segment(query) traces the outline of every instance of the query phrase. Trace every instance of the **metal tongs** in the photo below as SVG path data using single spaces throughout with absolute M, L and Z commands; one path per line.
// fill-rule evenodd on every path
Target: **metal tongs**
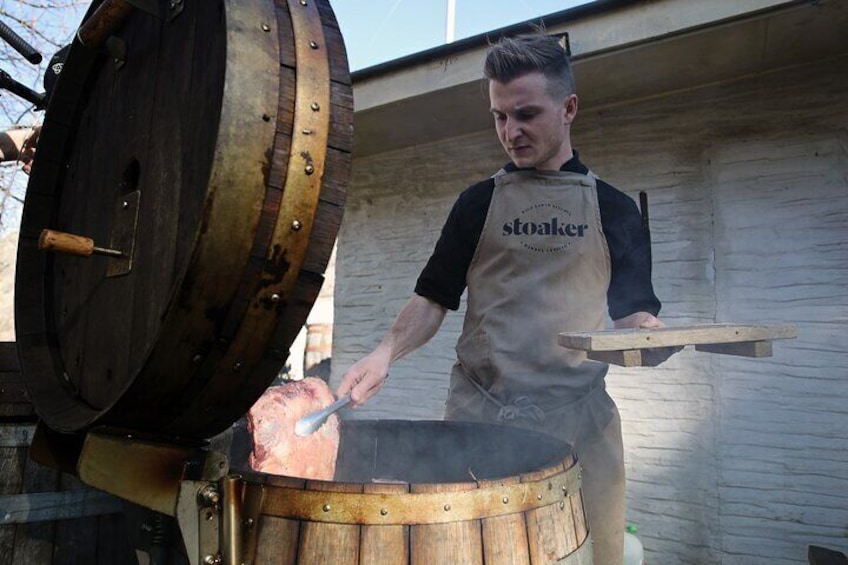
M 351 400 L 349 394 L 340 398 L 325 408 L 311 413 L 298 420 L 295 425 L 295 435 L 302 437 L 309 436 L 320 428 L 326 421 L 330 415 L 349 404 Z

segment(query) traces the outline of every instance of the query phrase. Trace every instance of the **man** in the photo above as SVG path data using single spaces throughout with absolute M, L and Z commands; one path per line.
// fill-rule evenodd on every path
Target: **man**
M 468 286 L 467 309 L 451 380 L 445 419 L 508 423 L 538 430 L 572 443 L 583 468 L 583 491 L 596 565 L 619 565 L 623 558 L 624 504 L 624 471 L 620 421 L 617 409 L 604 387 L 607 365 L 586 360 L 585 354 L 557 346 L 557 336 L 560 332 L 603 330 L 608 310 L 616 328 L 652 328 L 664 325 L 656 317 L 661 306 L 652 289 L 649 241 L 634 201 L 590 173 L 571 146 L 570 131 L 577 113 L 578 102 L 568 57 L 556 38 L 536 34 L 503 40 L 489 49 L 484 68 L 497 135 L 511 160 L 498 174 L 466 189 L 454 205 L 432 255 L 417 282 L 415 292 L 377 348 L 345 372 L 337 394 L 350 393 L 355 405 L 362 404 L 383 386 L 391 363 L 427 342 L 439 328 L 448 309 L 458 309 L 461 293 Z
M 30 174 L 37 143 L 41 130 L 41 126 L 20 126 L 14 125 L 5 130 L 0 132 L 0 162 L 18 161 L 24 164 L 22 168 L 25 173 Z M 70 47 L 70 44 L 59 50 L 51 59 L 43 77 L 43 83 L 45 88 L 44 99 L 44 106 L 48 102 L 62 69 Z
M 23 170 L 28 174 L 30 173 L 31 163 L 35 152 L 35 148 L 40 131 L 40 126 L 29 127 L 27 126 L 13 126 L 4 131 L 0 132 L 0 162 L 15 161 L 20 161 L 23 165 Z

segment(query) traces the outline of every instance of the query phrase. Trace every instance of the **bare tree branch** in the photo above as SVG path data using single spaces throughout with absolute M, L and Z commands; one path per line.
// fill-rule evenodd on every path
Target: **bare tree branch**
M 43 91 L 43 76 L 51 57 L 62 47 L 70 42 L 90 2 L 86 0 L 3 0 L 0 4 L 0 20 L 44 56 L 40 65 L 32 65 L 10 46 L 0 39 L 0 68 L 17 81 L 37 92 Z M 8 231 L 17 229 L 19 222 L 28 176 L 21 171 L 19 163 L 7 163 L 0 167 L 0 237 Z M 4 130 L 15 124 L 33 125 L 41 121 L 41 112 L 35 112 L 31 103 L 5 91 L 0 91 L 0 130 Z

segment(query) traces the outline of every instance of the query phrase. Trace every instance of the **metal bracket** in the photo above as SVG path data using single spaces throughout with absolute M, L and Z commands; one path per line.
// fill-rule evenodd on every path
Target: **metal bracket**
M 140 189 L 124 195 L 120 195 L 115 204 L 112 222 L 112 231 L 110 235 L 109 248 L 120 250 L 123 254 L 119 257 L 110 257 L 108 260 L 106 277 L 114 277 L 128 274 L 132 269 L 140 205 Z
M 237 564 L 254 563 L 258 525 L 264 498 L 264 488 L 260 485 L 250 484 L 237 475 L 222 477 L 217 484 L 207 481 L 182 481 L 177 507 L 177 517 L 188 557 L 191 565 L 213 565 L 218 563 Z
M 177 503 L 176 515 L 188 558 L 191 565 L 213 565 L 221 562 L 220 544 L 219 544 L 221 520 L 220 494 L 215 483 L 206 481 L 195 481 L 183 480 L 180 485 L 180 490 Z
M 171 516 L 175 515 L 181 484 L 184 480 L 198 480 L 215 481 L 228 472 L 228 459 L 224 455 L 194 447 L 187 447 L 137 439 L 133 435 L 114 430 L 101 432 L 89 432 L 84 441 L 77 466 L 77 474 L 84 483 L 143 506 Z

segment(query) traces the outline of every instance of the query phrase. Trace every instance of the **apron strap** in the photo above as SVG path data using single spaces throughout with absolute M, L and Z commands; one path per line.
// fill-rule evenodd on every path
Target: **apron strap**
M 529 397 L 523 395 L 515 398 L 511 403 L 505 404 L 480 385 L 477 381 L 463 372 L 464 378 L 473 385 L 484 398 L 499 408 L 497 419 L 498 423 L 505 423 L 514 420 L 523 418 L 540 425 L 545 421 L 545 412 L 537 405 L 533 403 Z

